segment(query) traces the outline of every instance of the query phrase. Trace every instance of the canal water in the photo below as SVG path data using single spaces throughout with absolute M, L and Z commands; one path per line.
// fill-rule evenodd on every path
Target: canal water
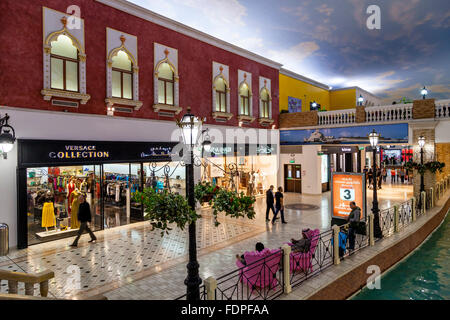
M 381 278 L 381 289 L 373 289 L 371 290 L 366 287 L 358 294 L 351 299 L 354 300 L 450 300 L 450 214 L 447 214 L 445 220 L 426 242 L 410 256 Z

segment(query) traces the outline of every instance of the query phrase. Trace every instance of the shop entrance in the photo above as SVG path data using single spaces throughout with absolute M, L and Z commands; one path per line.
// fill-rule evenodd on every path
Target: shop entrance
M 284 167 L 284 171 L 285 181 L 284 186 L 285 192 L 288 192 L 301 193 L 301 165 L 293 164 L 285 164 Z
M 171 161 L 171 150 L 177 144 L 173 142 L 113 142 L 38 140 L 18 140 L 18 164 L 17 177 L 18 199 L 18 248 L 22 249 L 31 245 L 75 236 L 79 232 L 80 223 L 78 219 L 79 196 L 84 195 L 91 208 L 91 230 L 96 231 L 125 225 L 144 220 L 144 209 L 142 205 L 133 201 L 133 196 L 136 191 L 142 191 L 148 184 L 144 177 L 158 176 L 154 179 L 150 179 L 150 185 L 157 184 L 158 190 L 165 189 L 182 194 L 185 183 L 184 171 L 178 167 L 179 163 Z M 144 165 L 149 168 L 144 171 Z

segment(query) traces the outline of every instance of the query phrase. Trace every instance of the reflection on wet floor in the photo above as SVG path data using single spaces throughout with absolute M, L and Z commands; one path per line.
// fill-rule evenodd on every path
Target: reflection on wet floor
M 0 269 L 27 272 L 39 272 L 45 269 L 53 270 L 56 274 L 50 285 L 50 296 L 61 298 L 86 297 L 98 294 L 104 294 L 110 299 L 172 299 L 185 293 L 186 264 L 188 251 L 187 232 L 175 229 L 169 234 L 161 238 L 159 231 L 152 231 L 147 221 L 97 232 L 99 241 L 95 244 L 88 244 L 89 236 L 83 236 L 77 249 L 67 247 L 73 239 L 65 239 L 33 246 L 23 250 L 10 252 L 8 259 L 0 259 Z M 319 196 L 288 193 L 284 196 L 286 206 L 294 204 L 310 205 L 299 209 L 293 210 L 286 208 L 285 215 L 288 224 L 284 225 L 277 221 L 274 225 L 265 223 L 265 198 L 258 198 L 255 207 L 258 216 L 253 220 L 218 217 L 222 225 L 216 228 L 213 220 L 206 209 L 197 226 L 197 241 L 199 252 L 200 276 L 204 279 L 210 276 L 218 277 L 235 269 L 235 254 L 253 250 L 255 242 L 263 242 L 268 248 L 277 248 L 290 239 L 300 237 L 300 230 L 305 227 L 326 230 L 330 228 L 330 191 Z M 397 186 L 393 188 L 385 184 L 378 192 L 381 209 L 405 201 L 412 196 L 412 186 Z M 75 275 L 80 275 L 79 287 L 75 290 L 69 284 Z M 371 190 L 367 190 L 368 211 L 371 207 Z M 1 293 L 7 291 L 6 282 L 2 281 L 0 288 Z

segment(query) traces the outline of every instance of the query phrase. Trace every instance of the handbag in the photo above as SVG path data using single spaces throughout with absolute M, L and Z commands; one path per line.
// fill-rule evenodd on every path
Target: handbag
M 354 229 L 356 234 L 364 235 L 365 236 L 367 232 L 366 231 L 366 225 L 365 221 L 359 221 L 357 222 L 352 222 L 350 226 Z

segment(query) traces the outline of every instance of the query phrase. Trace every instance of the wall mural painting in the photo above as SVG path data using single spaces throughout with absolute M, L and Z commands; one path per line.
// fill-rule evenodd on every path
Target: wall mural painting
M 408 123 L 401 123 L 403 124 L 383 125 L 359 126 L 352 127 L 338 128 L 315 129 L 307 130 L 284 130 L 280 132 L 280 137 L 281 145 L 294 145 L 317 144 L 369 144 L 368 135 L 374 128 L 380 135 L 380 143 L 408 143 Z
M 302 101 L 303 100 L 292 97 L 288 97 L 288 109 L 289 113 L 301 112 L 302 110 Z

